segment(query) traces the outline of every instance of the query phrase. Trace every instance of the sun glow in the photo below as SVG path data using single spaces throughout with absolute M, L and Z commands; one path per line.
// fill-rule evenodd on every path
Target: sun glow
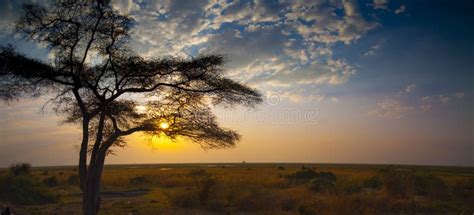
M 161 129 L 165 129 L 164 130 L 169 128 L 169 124 L 165 122 L 161 122 L 159 126 Z
M 181 139 L 182 138 L 172 139 L 165 135 L 161 135 L 157 136 L 153 136 L 149 142 L 148 147 L 151 147 L 153 150 L 178 151 L 184 147 L 182 143 L 185 141 Z

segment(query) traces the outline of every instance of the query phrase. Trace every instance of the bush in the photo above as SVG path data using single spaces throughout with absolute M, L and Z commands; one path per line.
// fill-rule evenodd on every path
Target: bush
M 340 192 L 341 192 L 344 194 L 354 194 L 360 192 L 362 188 L 358 181 L 356 181 L 352 179 L 339 180 L 336 186 Z
M 337 178 L 335 174 L 331 172 L 317 172 L 311 169 L 303 169 L 287 176 L 288 179 L 294 181 L 292 182 L 300 183 L 304 183 L 311 180 L 311 179 L 315 179 L 317 178 L 326 180 L 330 182 L 333 182 L 337 180 Z
M 310 184 L 310 190 L 317 192 L 326 191 L 335 187 L 335 185 L 334 181 L 323 178 L 317 178 L 313 180 L 312 180 Z
M 469 199 L 473 197 L 474 197 L 474 178 L 470 178 L 469 180 L 464 181 L 460 181 L 454 184 L 452 188 L 453 196 L 454 197 L 462 200 Z
M 319 172 L 319 175 L 316 177 L 330 181 L 334 181 L 333 182 L 337 180 L 337 178 L 335 174 L 331 172 Z
M 447 199 L 448 197 L 448 189 L 444 181 L 437 177 L 433 175 L 420 175 L 414 177 L 414 186 L 415 192 L 417 195 L 421 195 L 431 197 L 434 199 Z
M 46 188 L 37 178 L 25 175 L 23 175 L 24 171 L 19 171 L 23 174 L 18 175 L 10 174 L 6 174 L 0 177 L 0 200 L 17 204 L 39 204 L 50 203 L 56 201 L 57 197 Z
M 197 197 L 198 197 L 201 204 L 202 205 L 206 205 L 208 199 L 209 199 L 211 191 L 216 184 L 217 184 L 215 178 L 210 174 L 201 169 L 200 169 L 192 171 L 188 176 L 192 177 L 195 183 L 197 193 Z
M 179 208 L 195 208 L 199 206 L 200 205 L 198 200 L 192 195 L 191 194 L 190 196 L 188 192 L 177 192 L 176 194 L 171 197 L 171 203 L 174 207 Z
M 32 164 L 26 163 L 16 163 L 14 164 L 13 164 L 9 167 L 10 173 L 16 176 L 23 175 L 28 175 L 30 173 L 31 165 Z
M 47 178 L 43 180 L 43 184 L 44 184 L 49 187 L 53 187 L 58 186 L 59 183 L 58 182 L 57 178 L 54 176 Z
M 374 176 L 370 178 L 365 180 L 363 183 L 363 187 L 367 188 L 376 189 L 380 188 L 382 186 L 382 182 L 378 176 Z
M 301 170 L 289 175 L 288 178 L 294 181 L 300 182 L 304 182 L 314 178 L 318 176 L 318 174 L 316 171 L 309 169 L 303 169 Z
M 150 180 L 144 176 L 138 176 L 133 178 L 132 177 L 129 181 L 129 184 L 132 185 L 137 186 L 147 184 L 151 183 L 150 182 Z
M 409 194 L 413 187 L 412 188 L 413 175 L 411 172 L 399 170 L 390 169 L 385 171 L 386 172 L 382 172 L 382 175 L 384 183 L 383 182 L 385 188 L 390 196 L 399 197 L 405 197 Z
M 80 185 L 80 179 L 78 175 L 72 175 L 67 179 L 67 183 L 71 185 L 78 186 Z
M 275 207 L 273 202 L 275 199 L 268 190 L 258 186 L 251 186 L 249 187 L 242 187 L 238 192 L 237 197 L 234 202 L 233 206 L 240 211 L 247 212 L 253 212 L 262 210 Z

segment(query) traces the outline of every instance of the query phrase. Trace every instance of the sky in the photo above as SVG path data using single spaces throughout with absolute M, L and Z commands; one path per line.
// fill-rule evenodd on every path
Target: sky
M 326 0 L 314 1 L 230 1 L 214 0 L 164 1 L 120 0 L 112 2 L 114 8 L 122 14 L 128 14 L 136 20 L 130 46 L 140 55 L 146 58 L 169 56 L 189 58 L 205 54 L 223 54 L 229 62 L 225 65 L 227 76 L 257 89 L 264 95 L 264 102 L 255 108 L 238 107 L 230 109 L 215 106 L 214 110 L 222 127 L 236 129 L 243 137 L 234 149 L 205 150 L 183 137 L 174 142 L 165 138 L 153 139 L 140 134 L 135 134 L 127 138 L 127 146 L 106 159 L 107 164 L 138 163 L 264 162 L 360 163 L 474 166 L 474 76 L 474 16 L 474 1 L 409 1 L 395 0 L 351 1 Z M 9 104 L 0 102 L 0 168 L 15 162 L 31 162 L 34 166 L 53 165 L 75 165 L 78 161 L 78 146 L 81 136 L 80 129 L 76 125 L 61 124 L 61 117 L 56 115 L 49 106 L 42 107 L 48 96 L 35 99 L 22 100 Z M 12 33 L 12 24 L 18 17 L 22 1 L 2 0 L 0 6 L 0 45 L 12 44 L 22 53 L 45 62 L 50 60 L 49 50 L 42 45 L 26 41 Z

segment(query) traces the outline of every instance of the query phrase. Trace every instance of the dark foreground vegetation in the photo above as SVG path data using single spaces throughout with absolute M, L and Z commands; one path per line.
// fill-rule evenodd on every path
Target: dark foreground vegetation
M 106 166 L 103 179 L 102 192 L 103 205 L 100 214 L 292 214 L 474 214 L 474 172 L 472 167 L 442 167 L 318 164 L 250 164 L 212 164 L 125 165 Z M 81 214 L 81 195 L 76 167 L 46 167 L 32 168 L 27 164 L 16 164 L 7 169 L 0 169 L 0 208 L 9 207 L 11 211 L 20 214 Z

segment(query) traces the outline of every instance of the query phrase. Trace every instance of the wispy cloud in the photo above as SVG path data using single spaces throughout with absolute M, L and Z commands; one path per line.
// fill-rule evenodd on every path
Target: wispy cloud
M 129 14 L 136 19 L 137 23 L 133 36 L 133 46 L 143 57 L 176 56 L 188 57 L 203 54 L 225 54 L 230 61 L 227 66 L 229 74 L 234 78 L 252 85 L 268 88 L 262 90 L 271 90 L 271 84 L 290 85 L 288 89 L 297 88 L 319 89 L 313 85 L 319 86 L 344 84 L 357 73 L 356 67 L 343 58 L 333 55 L 334 45 L 339 43 L 348 46 L 363 37 L 367 32 L 380 26 L 375 19 L 370 20 L 363 15 L 356 2 L 352 1 L 337 2 L 307 1 L 290 1 L 282 0 L 277 2 L 256 0 L 252 1 L 175 1 L 143 2 L 124 0 L 112 2 L 119 11 Z
M 420 110 L 424 112 L 426 112 L 430 111 L 435 107 L 439 106 L 440 105 L 446 105 L 450 103 L 454 100 L 464 99 L 464 93 L 462 92 L 458 92 L 450 95 L 447 95 L 443 94 L 437 95 L 425 96 L 420 99 Z
M 394 119 L 399 119 L 411 111 L 415 109 L 414 107 L 404 103 L 401 100 L 393 98 L 386 98 L 376 103 L 376 108 L 370 111 L 369 110 L 369 114 L 375 116 L 383 118 Z
M 389 2 L 389 0 L 373 0 L 373 6 L 375 9 L 379 9 L 388 10 L 388 7 L 387 6 Z
M 401 5 L 400 8 L 399 8 L 395 10 L 395 14 L 401 14 L 405 12 L 406 12 L 407 8 L 405 5 Z
M 426 112 L 430 111 L 434 108 L 440 105 L 445 105 L 451 102 L 456 99 L 461 99 L 465 96 L 463 92 L 454 93 L 447 95 L 448 94 L 430 95 L 422 96 L 418 98 L 413 98 L 412 94 L 417 87 L 415 84 L 408 84 L 401 90 L 393 96 L 386 97 L 378 101 L 373 109 L 369 111 L 369 115 L 383 118 L 392 119 L 399 119 L 410 113 L 416 113 L 417 111 Z
M 398 92 L 397 96 L 399 96 L 399 97 L 404 95 L 407 94 L 411 93 L 416 89 L 416 85 L 414 84 L 408 84 L 406 87 Z
M 381 48 L 381 44 L 377 43 L 378 44 L 375 44 L 368 49 L 370 50 L 366 50 L 368 51 L 364 53 L 364 56 L 375 56 L 378 50 Z

